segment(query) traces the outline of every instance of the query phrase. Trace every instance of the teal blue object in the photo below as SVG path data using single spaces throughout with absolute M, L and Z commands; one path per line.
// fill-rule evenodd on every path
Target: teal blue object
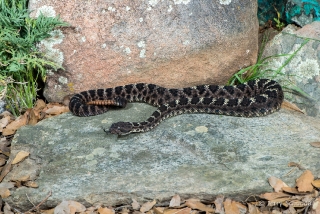
M 278 18 L 277 11 L 280 13 L 280 21 L 284 23 L 294 23 L 301 26 L 313 21 L 320 21 L 320 0 L 258 0 L 258 17 L 260 25 L 262 25 L 269 20 L 274 20 L 274 18 Z M 306 22 L 302 20 L 306 17 L 310 17 Z
M 293 23 L 300 24 L 293 21 L 293 18 L 296 17 L 296 20 L 303 14 L 307 15 L 305 16 L 310 16 L 310 14 L 312 15 L 313 19 L 312 21 L 320 21 L 320 5 L 319 1 L 313 0 L 289 0 L 286 6 L 286 13 L 285 11 L 286 17 L 286 21 L 289 23 Z
M 285 17 L 285 9 L 286 1 L 284 0 L 258 0 L 258 18 L 260 25 L 262 25 L 269 20 L 273 20 L 273 19 L 278 17 L 277 15 L 277 11 L 279 12 L 281 17 Z M 283 21 L 285 20 L 280 20 Z

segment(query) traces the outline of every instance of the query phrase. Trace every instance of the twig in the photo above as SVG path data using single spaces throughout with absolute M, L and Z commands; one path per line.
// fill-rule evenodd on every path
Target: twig
M 26 194 L 28 201 L 35 207 L 36 206 L 30 199 L 28 195 L 29 194 Z
M 48 198 L 52 195 L 52 191 L 50 190 L 49 194 L 47 195 L 45 199 L 40 202 L 37 206 L 35 206 L 26 212 L 24 213 L 28 213 L 34 210 L 38 210 L 41 205 L 48 200 Z M 29 201 L 33 204 L 30 200 Z

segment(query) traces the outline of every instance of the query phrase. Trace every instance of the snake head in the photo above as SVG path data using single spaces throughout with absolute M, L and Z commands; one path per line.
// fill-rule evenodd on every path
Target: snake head
M 128 122 L 119 122 L 112 124 L 109 130 L 109 131 L 111 134 L 124 135 L 131 133 L 131 132 L 133 128 L 133 127 L 132 123 Z

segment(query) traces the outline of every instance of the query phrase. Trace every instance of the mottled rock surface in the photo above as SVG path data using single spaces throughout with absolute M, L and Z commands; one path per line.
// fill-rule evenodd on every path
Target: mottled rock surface
M 216 1 L 182 0 L 133 0 L 105 0 L 89 1 L 85 0 L 69 1 L 41 0 L 30 0 L 30 8 L 35 16 L 41 12 L 45 15 L 51 16 L 59 14 L 63 20 L 67 21 L 72 26 L 53 32 L 54 39 L 43 42 L 43 49 L 65 67 L 66 71 L 51 72 L 47 79 L 47 86 L 44 94 L 49 101 L 61 101 L 64 96 L 72 93 L 90 89 L 112 87 L 129 83 L 144 82 L 157 84 L 167 87 L 182 87 L 209 83 L 225 84 L 231 75 L 240 69 L 250 65 L 255 62 L 258 48 L 257 41 L 258 34 L 257 7 L 257 2 L 250 0 Z
M 63 200 L 75 200 L 87 206 L 94 204 L 114 205 L 131 203 L 132 198 L 142 201 L 153 199 L 166 200 L 177 193 L 183 198 L 195 197 L 209 199 L 219 194 L 243 200 L 250 196 L 272 190 L 267 181 L 267 177 L 274 176 L 281 178 L 289 185 L 293 185 L 296 177 L 300 175 L 302 171 L 296 170 L 291 173 L 292 168 L 288 167 L 288 162 L 297 162 L 307 169 L 311 170 L 316 177 L 320 175 L 319 157 L 320 150 L 309 145 L 309 143 L 320 140 L 320 123 L 319 119 L 284 110 L 265 117 L 257 118 L 242 118 L 203 114 L 180 115 L 164 121 L 152 131 L 119 137 L 104 133 L 103 127 L 109 128 L 112 123 L 120 121 L 140 121 L 145 119 L 153 112 L 154 108 L 145 104 L 134 103 L 121 110 L 113 110 L 98 116 L 86 118 L 75 117 L 69 113 L 45 120 L 34 126 L 27 126 L 19 129 L 12 143 L 12 152 L 10 160 L 21 150 L 30 152 L 30 156 L 21 163 L 13 166 L 13 170 L 6 176 L 5 181 L 16 180 L 27 175 L 39 184 L 39 188 L 35 189 L 23 187 L 11 191 L 11 196 L 6 201 L 23 211 L 32 206 L 26 197 L 26 193 L 32 202 L 37 204 L 45 198 L 50 190 L 53 194 L 43 206 L 54 207 Z
M 320 117 L 320 22 L 314 22 L 301 28 L 297 28 L 291 25 L 287 26 L 281 33 L 275 36 L 272 40 L 267 43 L 264 53 L 265 56 L 272 56 L 288 54 L 287 56 L 277 57 L 271 59 L 266 69 L 278 70 L 282 68 L 276 78 L 283 86 L 294 91 L 296 93 L 285 93 L 285 98 L 295 103 L 310 116 Z M 288 59 L 290 58 L 290 54 L 297 52 L 290 61 L 286 64 Z M 300 90 L 301 91 L 305 92 L 306 96 L 301 96 Z M 270 74 L 274 75 L 275 73 Z

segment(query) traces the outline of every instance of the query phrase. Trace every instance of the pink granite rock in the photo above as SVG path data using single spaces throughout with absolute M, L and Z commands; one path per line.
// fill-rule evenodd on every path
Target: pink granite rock
M 34 16 L 41 13 L 48 15 L 59 14 L 64 21 L 70 23 L 70 27 L 56 31 L 54 35 L 59 41 L 46 46 L 46 51 L 57 57 L 56 61 L 62 64 L 65 70 L 56 72 L 49 72 L 45 92 L 46 98 L 50 101 L 60 101 L 66 95 L 88 89 L 112 87 L 129 83 L 142 82 L 152 83 L 167 87 L 183 87 L 201 84 L 225 84 L 230 76 L 238 70 L 255 62 L 257 53 L 258 23 L 256 15 L 257 2 L 250 0 L 228 0 L 206 1 L 176 0 L 116 0 L 112 1 L 100 0 L 91 1 L 85 0 L 70 1 L 40 0 L 30 0 L 30 6 Z

